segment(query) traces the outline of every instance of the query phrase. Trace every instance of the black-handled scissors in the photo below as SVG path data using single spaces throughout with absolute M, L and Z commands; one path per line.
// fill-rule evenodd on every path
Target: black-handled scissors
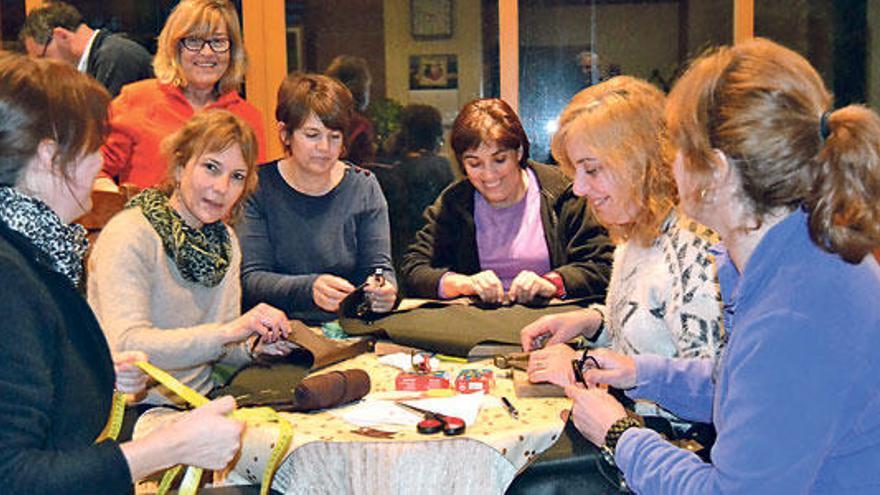
M 395 402 L 395 404 L 406 409 L 422 414 L 425 418 L 417 424 L 417 431 L 421 434 L 434 434 L 441 431 L 447 436 L 454 436 L 463 434 L 465 430 L 465 422 L 460 418 L 452 416 L 448 416 L 437 413 L 406 404 L 402 402 Z

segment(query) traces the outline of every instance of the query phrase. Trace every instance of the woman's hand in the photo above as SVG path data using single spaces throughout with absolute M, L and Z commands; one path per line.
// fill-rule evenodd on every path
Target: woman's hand
M 215 400 L 162 425 L 145 436 L 122 444 L 121 448 L 127 462 L 133 480 L 139 480 L 151 474 L 178 464 L 190 465 L 212 470 L 219 470 L 225 468 L 239 451 L 241 444 L 241 436 L 245 426 L 243 422 L 227 417 L 236 407 L 236 401 L 228 395 Z
M 149 377 L 134 363 L 142 361 L 146 362 L 149 358 L 146 354 L 140 351 L 124 351 L 113 354 L 113 360 L 116 377 L 115 389 L 119 391 L 128 394 L 136 395 L 141 393 L 145 390 Z
M 224 326 L 223 331 L 226 338 L 226 343 L 239 342 L 255 334 L 260 336 L 262 341 L 272 343 L 287 338 L 291 331 L 290 323 L 285 313 L 265 303 L 260 303 L 243 315 Z
M 443 286 L 441 291 L 444 296 L 448 298 L 476 295 L 483 301 L 490 303 L 500 303 L 503 301 L 504 293 L 503 285 L 495 273 L 491 270 L 486 270 L 474 275 L 469 276 L 451 272 L 447 273 L 443 278 L 441 282 Z
M 586 309 L 551 315 L 546 315 L 521 329 L 521 345 L 525 351 L 531 351 L 541 347 L 540 342 L 547 338 L 545 345 L 560 344 L 567 342 L 588 330 L 591 335 L 601 324 L 601 317 L 596 310 Z
M 329 312 L 336 312 L 341 302 L 347 295 L 356 289 L 353 285 L 343 278 L 328 274 L 321 274 L 315 281 L 312 288 L 312 294 L 315 304 L 320 308 Z
M 508 291 L 508 296 L 511 302 L 528 303 L 539 297 L 545 298 L 549 299 L 555 295 L 557 289 L 555 285 L 532 271 L 523 270 L 514 278 Z
M 251 353 L 252 357 L 260 356 L 282 357 L 291 353 L 298 346 L 292 342 L 287 340 L 278 340 L 272 343 L 268 343 L 264 339 L 257 337 L 252 337 L 254 340 L 248 343 L 250 349 L 252 349 Z
M 391 283 L 384 279 L 381 284 L 373 276 L 367 277 L 367 284 L 364 290 L 369 301 L 373 312 L 382 313 L 390 311 L 393 307 L 396 300 L 397 288 Z
M 565 387 L 565 394 L 574 401 L 572 416 L 575 427 L 590 441 L 597 446 L 604 445 L 607 432 L 614 423 L 626 416 L 626 412 L 622 405 L 608 393 L 605 389 L 596 387 L 587 389 L 579 385 L 570 385 Z
M 530 382 L 537 383 L 548 382 L 562 387 L 575 383 L 571 361 L 577 357 L 577 352 L 564 344 L 556 344 L 551 346 L 531 353 L 529 359 L 527 371 Z
M 584 380 L 588 385 L 593 386 L 602 384 L 607 385 L 620 389 L 628 389 L 636 386 L 637 381 L 635 360 L 630 356 L 623 355 L 603 348 L 589 350 L 589 355 L 595 359 L 600 367 L 592 368 L 584 372 Z
M 168 442 L 174 442 L 177 448 L 176 464 L 184 464 L 214 470 L 222 469 L 227 466 L 239 450 L 241 443 L 241 436 L 245 426 L 243 422 L 227 417 L 236 407 L 236 401 L 230 396 L 223 396 L 184 415 L 167 426 L 157 431 L 155 435 L 160 435 Z

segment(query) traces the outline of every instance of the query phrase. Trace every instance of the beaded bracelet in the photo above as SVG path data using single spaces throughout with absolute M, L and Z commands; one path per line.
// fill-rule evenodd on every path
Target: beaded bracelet
M 618 441 L 624 432 L 630 428 L 639 428 L 644 426 L 643 422 L 640 417 L 628 415 L 614 422 L 607 432 L 605 438 L 605 443 L 604 447 L 609 450 L 612 456 L 614 455 Z

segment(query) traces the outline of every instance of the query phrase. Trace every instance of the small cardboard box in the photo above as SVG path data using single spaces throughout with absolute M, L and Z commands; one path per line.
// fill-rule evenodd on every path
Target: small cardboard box
M 467 368 L 460 371 L 455 381 L 455 389 L 460 393 L 468 393 L 481 392 L 489 393 L 492 386 L 494 386 L 494 375 L 492 370 L 488 369 L 481 369 Z
M 423 391 L 431 389 L 446 389 L 450 388 L 450 377 L 448 372 L 444 371 L 435 371 L 427 374 L 421 374 L 409 372 L 401 372 L 396 376 L 395 383 L 396 390 L 409 391 Z

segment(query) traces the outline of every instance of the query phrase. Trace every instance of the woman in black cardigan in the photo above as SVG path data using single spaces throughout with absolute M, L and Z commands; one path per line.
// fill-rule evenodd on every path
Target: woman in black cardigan
M 104 335 L 81 293 L 82 257 L 86 249 L 85 228 L 69 224 L 89 209 L 91 188 L 102 162 L 99 150 L 106 133 L 107 92 L 101 85 L 67 64 L 6 53 L 0 56 L 0 311 L 8 320 L 0 329 L 0 445 L 0 492 L 38 494 L 115 494 L 131 492 L 134 480 L 180 463 L 214 469 L 225 467 L 239 449 L 242 424 L 225 416 L 234 409 L 235 401 L 228 397 L 213 402 L 137 440 L 120 444 L 112 440 L 97 441 L 110 415 L 114 387 L 125 392 L 136 392 L 147 383 L 131 362 L 144 359 L 143 354 L 111 357 Z
M 604 230 L 594 221 L 586 203 L 573 195 L 568 180 L 555 168 L 528 160 L 529 142 L 521 123 L 513 110 L 501 99 L 479 99 L 466 104 L 456 119 L 451 134 L 451 144 L 462 172 L 466 177 L 447 188 L 425 212 L 425 226 L 419 231 L 404 258 L 401 270 L 407 295 L 412 297 L 445 298 L 474 295 L 487 302 L 498 303 L 505 301 L 524 303 L 555 297 L 605 296 L 613 249 Z

